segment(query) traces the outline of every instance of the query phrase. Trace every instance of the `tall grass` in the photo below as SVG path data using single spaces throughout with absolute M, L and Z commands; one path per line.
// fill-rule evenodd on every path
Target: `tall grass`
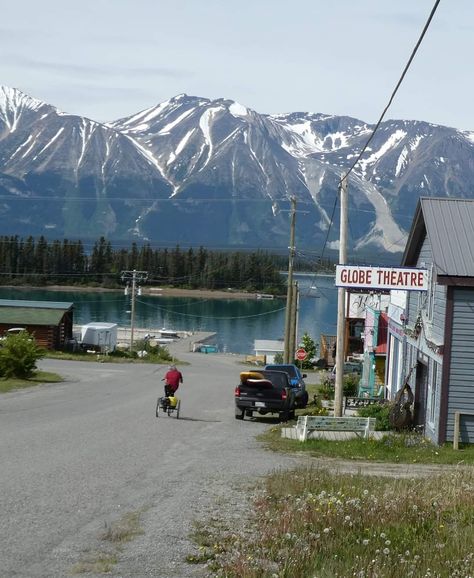
M 369 578 L 426 578 L 469 577 L 474 575 L 474 473 L 457 470 L 450 474 L 426 479 L 386 479 L 356 475 L 339 475 L 316 469 L 302 469 L 292 472 L 277 472 L 268 478 L 256 496 L 248 524 L 238 528 L 210 528 L 207 543 L 214 544 L 211 565 L 215 576 L 231 578 L 325 578 L 346 577 Z

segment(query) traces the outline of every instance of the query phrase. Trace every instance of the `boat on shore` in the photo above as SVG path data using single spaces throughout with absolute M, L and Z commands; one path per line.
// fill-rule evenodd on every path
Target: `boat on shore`
M 271 294 L 257 293 L 256 296 L 257 299 L 266 299 L 270 300 L 274 299 L 274 295 Z
M 164 338 L 173 340 L 174 339 L 179 339 L 180 337 L 177 331 L 175 330 L 168 329 L 162 328 L 164 329 L 159 330 L 162 339 Z

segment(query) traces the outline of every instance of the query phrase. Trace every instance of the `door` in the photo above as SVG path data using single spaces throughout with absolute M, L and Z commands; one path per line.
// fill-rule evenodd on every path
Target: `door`
M 423 426 L 425 425 L 426 414 L 428 381 L 428 366 L 424 363 L 418 361 L 416 368 L 415 397 L 414 395 L 414 425 Z

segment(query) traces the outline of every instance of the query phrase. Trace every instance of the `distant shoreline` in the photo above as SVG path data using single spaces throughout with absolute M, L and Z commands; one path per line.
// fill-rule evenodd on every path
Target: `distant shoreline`
M 187 289 L 167 287 L 142 287 L 142 295 L 158 297 L 162 296 L 171 297 L 183 297 L 213 299 L 249 299 L 256 300 L 258 292 L 231 291 L 223 290 L 196 289 Z M 112 289 L 100 287 L 71 286 L 65 285 L 37 286 L 14 286 L 4 285 L 0 287 L 19 290 L 28 290 L 59 291 L 65 291 L 91 293 L 122 292 L 122 289 Z M 276 300 L 281 297 L 275 297 Z

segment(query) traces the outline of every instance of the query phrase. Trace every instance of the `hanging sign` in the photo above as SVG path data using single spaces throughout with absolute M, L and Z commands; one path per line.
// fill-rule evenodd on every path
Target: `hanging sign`
M 423 269 L 409 268 L 398 268 L 368 267 L 345 265 L 338 265 L 336 268 L 336 274 L 335 285 L 339 287 L 356 288 L 373 290 L 377 289 L 388 290 L 399 290 L 426 291 L 428 287 L 428 271 Z

